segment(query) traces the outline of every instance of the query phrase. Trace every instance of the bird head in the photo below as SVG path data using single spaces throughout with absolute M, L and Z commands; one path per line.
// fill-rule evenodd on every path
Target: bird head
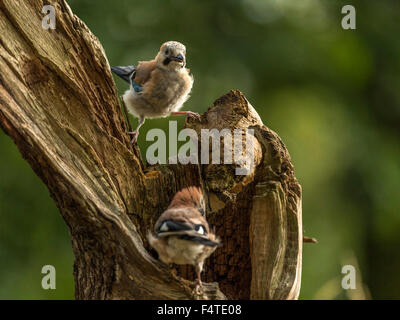
M 163 43 L 156 58 L 158 67 L 165 69 L 177 69 L 185 67 L 186 63 L 186 47 L 182 44 L 178 42 L 174 41 L 170 41 Z

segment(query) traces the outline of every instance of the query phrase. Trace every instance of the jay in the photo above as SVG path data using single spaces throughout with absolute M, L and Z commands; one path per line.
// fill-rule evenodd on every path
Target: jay
M 195 266 L 197 280 L 195 290 L 198 295 L 202 288 L 201 273 L 203 268 L 204 260 L 210 256 L 220 244 L 220 240 L 216 236 L 210 229 L 205 217 L 205 206 L 202 192 L 200 188 L 196 187 L 189 187 L 183 189 L 175 195 L 167 210 L 163 212 L 155 224 L 155 234 L 148 232 L 148 239 L 150 244 L 157 252 L 160 260 L 167 264 L 173 263 L 178 264 L 189 264 Z
M 111 67 L 111 70 L 117 75 L 130 84 L 130 88 L 124 94 L 122 98 L 129 112 L 139 119 L 139 123 L 135 131 L 128 133 L 133 135 L 132 143 L 136 143 L 139 133 L 139 129 L 144 123 L 146 118 L 155 118 L 166 117 L 170 115 L 184 115 L 199 118 L 199 114 L 189 111 L 178 112 L 188 98 L 194 81 L 189 69 L 186 68 L 186 47 L 181 43 L 174 41 L 169 41 L 162 44 L 160 50 L 154 59 L 150 61 L 140 61 L 137 66 L 121 66 Z

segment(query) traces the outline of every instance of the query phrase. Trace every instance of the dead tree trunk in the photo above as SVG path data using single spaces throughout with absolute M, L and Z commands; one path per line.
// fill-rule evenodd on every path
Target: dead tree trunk
M 119 105 L 117 92 L 106 56 L 98 40 L 72 12 L 64 0 L 45 1 L 39 0 L 0 0 L 0 125 L 4 132 L 12 138 L 23 156 L 48 188 L 70 230 L 74 255 L 75 295 L 77 299 L 192 299 L 191 282 L 175 276 L 148 253 L 145 235 L 179 189 L 191 185 L 202 185 L 208 200 L 208 220 L 223 241 L 223 246 L 212 255 L 205 268 L 206 292 L 204 299 L 296 299 L 299 295 L 302 246 L 301 189 L 295 177 L 288 152 L 280 138 L 263 125 L 257 113 L 240 92 L 232 91 L 216 101 L 202 117 L 201 121 L 187 124 L 198 132 L 203 128 L 255 129 L 255 137 L 251 141 L 255 151 L 255 165 L 250 175 L 242 176 L 235 175 L 235 164 L 185 165 L 167 165 L 147 166 L 143 163 L 138 150 L 130 148 L 126 125 Z M 56 11 L 56 30 L 42 28 L 42 6 L 52 4 Z M 189 267 L 181 267 L 178 273 L 191 279 L 193 270 Z

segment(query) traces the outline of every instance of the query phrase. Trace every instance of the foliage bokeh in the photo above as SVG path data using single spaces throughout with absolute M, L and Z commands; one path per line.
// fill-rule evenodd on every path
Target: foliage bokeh
M 189 67 L 196 78 L 191 98 L 185 105 L 184 110 L 204 112 L 213 101 L 231 89 L 240 89 L 257 109 L 265 124 L 280 135 L 290 151 L 297 176 L 303 188 L 303 222 L 306 234 L 318 238 L 319 245 L 304 245 L 301 299 L 349 299 L 353 298 L 400 299 L 400 199 L 400 60 L 399 23 L 400 1 L 352 1 L 357 11 L 357 30 L 341 29 L 341 7 L 349 2 L 325 0 L 218 0 L 109 1 L 69 0 L 73 12 L 83 20 L 102 43 L 111 65 L 125 65 L 152 58 L 163 41 L 170 40 L 182 41 L 187 47 Z M 45 187 L 22 158 L 10 139 L 0 133 L 0 299 L 73 299 L 73 257 L 68 231 Z M 341 289 L 341 267 L 346 264 L 357 265 L 357 290 L 351 292 Z M 41 267 L 47 264 L 55 265 L 57 272 L 57 290 L 41 289 Z M 146 121 L 139 139 L 141 149 L 146 150 L 145 134 L 148 129 L 157 127 L 168 130 L 168 119 Z M 117 78 L 118 91 L 123 92 L 127 86 Z M 183 128 L 183 118 L 178 120 Z

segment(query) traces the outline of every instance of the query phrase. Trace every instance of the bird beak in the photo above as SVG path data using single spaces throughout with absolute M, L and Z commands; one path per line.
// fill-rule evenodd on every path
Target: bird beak
M 179 62 L 183 62 L 184 60 L 184 58 L 182 54 L 178 54 L 177 56 L 171 57 L 171 61 L 172 60 Z

